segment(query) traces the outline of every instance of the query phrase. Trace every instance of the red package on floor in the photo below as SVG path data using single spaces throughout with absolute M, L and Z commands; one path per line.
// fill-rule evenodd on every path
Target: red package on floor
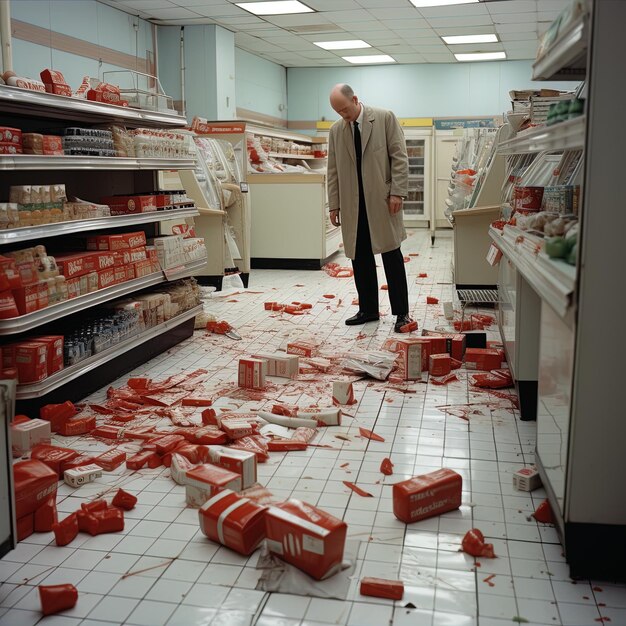
M 95 458 L 91 455 L 87 454 L 79 454 L 79 455 L 70 460 L 66 461 L 61 464 L 61 469 L 63 473 L 67 470 L 86 466 L 91 465 L 95 462 Z
M 380 466 L 380 471 L 385 475 L 392 475 L 393 473 L 393 467 L 394 465 L 389 458 L 384 458 Z
M 126 453 L 115 449 L 111 449 L 94 459 L 94 463 L 98 465 L 106 471 L 113 471 L 124 463 L 127 457 Z
M 432 336 L 428 337 L 431 348 L 431 354 L 447 354 L 447 343 L 445 337 L 440 337 Z
M 228 547 L 243 555 L 248 555 L 252 553 L 265 537 L 265 516 L 268 508 L 258 504 L 246 498 L 240 497 L 231 490 L 224 490 L 214 496 L 202 505 L 199 511 L 200 528 L 209 539 Z
M 145 465 L 146 466 L 151 456 L 158 456 L 154 452 L 148 451 L 142 451 L 131 457 L 127 458 L 126 463 L 127 469 L 136 470 L 142 469 Z
M 483 374 L 477 374 L 472 376 L 472 384 L 478 387 L 495 389 L 513 387 L 513 380 L 510 371 L 506 369 L 499 369 Z
M 76 408 L 72 402 L 67 401 L 61 404 L 51 404 L 43 406 L 40 410 L 40 418 L 51 423 L 51 427 L 54 432 L 57 432 L 62 424 L 72 417 L 74 417 L 78 412 Z
M 79 530 L 78 517 L 77 513 L 73 513 L 56 524 L 54 524 L 52 529 L 55 536 L 55 541 L 57 546 L 64 546 L 69 544 L 78 534 Z
M 38 588 L 41 605 L 41 610 L 44 615 L 50 615 L 71 609 L 76 605 L 78 598 L 78 590 L 71 584 L 62 584 L 58 585 L 40 585 Z
M 218 466 L 206 463 L 186 472 L 186 500 L 189 505 L 200 507 L 208 500 L 215 495 L 225 489 L 229 489 L 236 492 L 241 491 L 241 476 L 237 473 L 226 470 Z
M 318 580 L 326 578 L 337 572 L 341 567 L 347 530 L 346 523 L 320 509 L 295 499 L 291 499 L 276 506 L 270 507 L 265 515 L 267 546 L 272 553 Z
M 87 514 L 85 520 L 85 528 L 88 533 L 93 536 L 101 534 L 122 531 L 124 528 L 124 515 L 122 510 L 115 508 L 107 508 L 106 510 L 94 511 Z
M 171 434 L 173 435 L 166 435 L 158 438 L 155 442 L 155 446 L 156 452 L 160 455 L 162 455 L 173 450 L 179 445 L 185 441 L 185 438 L 181 435 Z
M 548 499 L 544 499 L 532 515 L 538 522 L 542 523 L 551 524 L 555 524 L 554 516 Z
M 257 463 L 256 456 L 253 452 L 220 446 L 209 446 L 207 453 L 207 461 L 213 464 L 240 475 L 241 477 L 241 489 L 245 489 L 256 483 L 257 479 Z
M 428 305 L 429 304 L 438 304 L 439 302 L 438 298 L 429 296 L 428 295 L 426 299 Z
M 96 429 L 96 422 L 95 415 L 79 416 L 81 415 L 72 418 L 61 424 L 57 432 L 64 436 L 73 436 L 90 433 Z
M 211 408 L 203 410 L 201 416 L 202 424 L 207 425 L 217 425 L 216 415 L 216 411 Z
M 393 512 L 398 519 L 406 523 L 410 523 L 457 509 L 461 505 L 462 477 L 452 470 L 444 468 L 397 483 L 393 485 Z
M 431 354 L 429 358 L 429 371 L 430 375 L 435 376 L 444 376 L 450 373 L 451 369 L 451 359 L 449 355 L 445 354 Z
M 228 447 L 246 450 L 248 450 L 255 453 L 258 463 L 266 462 L 269 458 L 267 443 L 267 441 L 263 436 L 256 436 L 242 437 Z
M 182 401 L 182 406 L 206 407 L 211 406 L 212 404 L 212 400 L 207 398 L 184 398 Z
M 281 452 L 298 451 L 302 451 L 308 449 L 308 443 L 304 441 L 288 439 L 273 439 L 268 442 L 268 450 L 271 451 Z
M 485 543 L 483 533 L 478 529 L 470 529 L 465 535 L 462 541 L 462 547 L 463 551 L 472 556 L 477 557 L 495 558 L 494 547 L 492 543 Z
M 257 429 L 252 423 L 244 419 L 234 418 L 228 418 L 220 420 L 220 426 L 229 439 L 234 440 L 253 435 Z
M 499 350 L 488 349 L 484 348 L 468 348 L 465 352 L 465 360 L 466 368 L 470 369 L 488 371 L 500 368 L 501 364 L 501 355 Z
M 63 464 L 79 456 L 78 452 L 74 450 L 46 444 L 37 444 L 32 450 L 31 455 L 31 459 L 35 459 L 40 461 L 46 465 L 55 472 L 60 480 L 63 476 Z
M 18 542 L 22 541 L 32 535 L 34 531 L 34 513 L 30 513 L 16 520 L 17 530 L 17 540 Z
M 54 524 L 58 523 L 58 516 L 55 500 L 49 500 L 42 505 L 38 507 L 34 514 L 34 532 L 51 532 Z
M 127 492 L 120 488 L 116 493 L 112 501 L 112 505 L 128 511 L 134 508 L 137 502 L 137 497 Z
M 176 453 L 185 458 L 193 464 L 197 464 L 203 461 L 203 457 L 205 454 L 204 450 L 204 446 L 200 445 L 191 444 L 187 443 L 180 446 L 174 450 L 172 454 Z
M 176 452 L 171 455 L 170 472 L 170 477 L 178 484 L 183 486 L 186 482 L 186 473 L 194 468 L 194 464 L 187 458 Z
M 360 595 L 398 600 L 402 599 L 404 592 L 404 586 L 402 581 L 369 577 L 361 579 L 360 588 Z
M 229 439 L 228 435 L 226 433 L 215 426 L 210 425 L 202 428 L 198 428 L 194 433 L 190 440 L 192 443 L 202 445 L 219 445 L 227 443 Z

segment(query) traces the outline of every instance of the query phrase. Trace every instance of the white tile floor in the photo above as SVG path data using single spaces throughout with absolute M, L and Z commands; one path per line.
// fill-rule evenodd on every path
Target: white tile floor
M 359 404 L 348 408 L 344 426 L 326 429 L 316 441 L 333 447 L 283 454 L 273 453 L 268 463 L 259 466 L 259 478 L 277 498 L 297 496 L 348 521 L 350 538 L 362 541 L 347 601 L 257 591 L 256 554 L 247 559 L 208 541 L 198 529 L 197 511 L 185 508 L 183 489 L 173 483 L 166 468 L 129 473 L 123 468 L 75 491 L 63 485 L 58 492 L 58 511 L 67 513 L 111 487 L 121 486 L 139 497 L 138 506 L 126 515 L 126 527 L 122 533 L 92 537 L 82 534 L 66 548 L 55 547 L 51 534 L 34 534 L 0 561 L 0 626 L 131 624 L 135 625 L 312 626 L 343 623 L 352 626 L 502 626 L 515 622 L 558 625 L 626 624 L 626 587 L 602 582 L 570 580 L 554 528 L 538 525 L 529 515 L 545 496 L 542 489 L 531 495 L 513 491 L 510 473 L 533 460 L 535 424 L 522 422 L 509 401 L 470 388 L 465 370 L 458 370 L 459 381 L 442 388 L 422 383 L 411 385 L 407 394 L 392 384 L 364 381 L 354 384 Z M 347 328 L 342 321 L 356 310 L 351 304 L 356 292 L 351 279 L 333 279 L 320 271 L 253 271 L 249 291 L 208 300 L 206 309 L 231 322 L 243 336 L 241 343 L 201 333 L 135 371 L 155 379 L 202 367 L 211 373 L 203 386 L 218 399 L 217 405 L 251 411 L 276 398 L 303 406 L 328 403 L 332 377 L 270 386 L 263 399 L 237 390 L 234 384 L 237 359 L 257 349 L 283 347 L 289 337 L 315 336 L 325 352 L 337 356 L 357 348 L 378 349 L 393 328 L 386 294 L 381 290 L 381 323 Z M 425 305 L 427 295 L 451 300 L 450 238 L 439 236 L 433 249 L 426 233 L 413 230 L 402 250 L 415 254 L 407 265 L 412 313 L 422 328 L 447 327 L 439 305 Z M 465 482 L 462 509 L 408 526 L 396 520 L 391 512 L 391 484 L 404 478 L 447 466 L 461 473 Z M 36 585 L 72 582 L 79 590 L 78 606 L 62 615 L 40 618 Z M 358 580 L 367 574 L 404 580 L 404 600 L 396 602 L 358 596 Z M 478 527 L 495 546 L 498 559 L 474 559 L 458 551 L 462 537 L 470 527 Z M 263 300 L 311 302 L 314 306 L 309 316 L 291 317 L 263 311 Z M 106 446 L 86 437 L 69 439 L 69 445 L 92 453 Z M 437 407 L 471 404 L 469 423 Z M 375 430 L 386 442 L 357 439 L 358 425 Z M 378 470 L 382 458 L 391 455 L 396 474 L 385 478 Z M 353 481 L 374 495 L 363 499 L 343 486 L 342 480 Z M 103 400 L 103 390 L 89 399 Z

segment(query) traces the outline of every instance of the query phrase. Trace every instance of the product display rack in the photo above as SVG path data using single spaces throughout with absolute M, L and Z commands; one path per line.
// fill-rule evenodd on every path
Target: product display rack
M 156 172 L 164 170 L 194 169 L 194 158 L 140 158 L 68 156 L 4 155 L 0 159 L 0 194 L 7 197 L 9 185 L 18 184 L 65 182 L 80 198 L 97 200 L 104 195 L 157 189 Z M 195 317 L 202 307 L 195 307 L 62 370 L 36 383 L 17 385 L 18 411 L 36 414 L 39 406 L 52 402 L 71 400 L 75 401 L 192 335 Z M 176 128 L 186 125 L 186 119 L 177 115 L 119 107 L 8 87 L 0 85 L 0 108 L 10 115 L 4 116 L 3 123 L 17 127 L 47 127 L 54 118 L 57 127 L 80 124 L 122 123 L 128 127 Z M 24 227 L 0 231 L 0 249 L 17 249 L 37 244 L 42 238 L 57 251 L 66 249 L 64 236 L 83 232 L 118 233 L 138 228 L 149 235 L 159 235 L 161 221 L 186 218 L 200 214 L 192 205 L 174 209 Z M 190 276 L 206 264 L 206 260 L 198 260 L 188 264 L 158 272 L 60 302 L 26 315 L 0 320 L 0 335 L 6 337 L 2 342 L 12 342 L 21 338 L 19 334 L 40 327 L 49 335 L 58 320 L 120 297 L 130 295 L 146 288 Z
M 602 580 L 624 580 L 623 556 L 626 552 L 626 501 L 623 497 L 623 442 L 626 438 L 623 404 L 619 390 L 623 385 L 623 355 L 626 348 L 621 331 L 625 299 L 619 279 L 612 285 L 609 278 L 620 273 L 626 217 L 621 209 L 622 162 L 615 155 L 615 147 L 625 139 L 620 119 L 621 104 L 626 96 L 626 86 L 605 70 L 626 52 L 622 29 L 626 19 L 626 3 L 610 0 L 591 1 L 590 15 L 578 21 L 589 25 L 588 36 L 582 44 L 580 36 L 567 37 L 579 27 L 575 23 L 539 61 L 551 71 L 535 73 L 540 77 L 572 77 L 567 66 L 572 58 L 579 57 L 581 45 L 585 48 L 587 90 L 586 117 L 544 128 L 547 143 L 562 150 L 573 146 L 562 129 L 578 127 L 577 137 L 584 136 L 584 167 L 579 214 L 577 266 L 567 267 L 534 252 L 532 238 L 506 226 L 503 233 L 490 234 L 505 255 L 500 263 L 501 274 L 517 275 L 516 283 L 536 295 L 536 302 L 525 308 L 518 320 L 538 319 L 535 335 L 525 334 L 529 343 L 536 341 L 535 378 L 538 382 L 536 463 L 554 515 L 572 577 Z M 512 281 L 503 279 L 498 285 L 504 295 Z M 515 292 L 512 306 L 520 305 Z
M 519 133 L 516 137 L 498 144 L 498 153 L 502 155 L 513 155 L 527 153 L 535 153 L 543 151 L 576 149 L 583 147 L 585 142 L 586 122 L 585 116 L 581 116 L 571 120 L 544 127 L 537 128 Z

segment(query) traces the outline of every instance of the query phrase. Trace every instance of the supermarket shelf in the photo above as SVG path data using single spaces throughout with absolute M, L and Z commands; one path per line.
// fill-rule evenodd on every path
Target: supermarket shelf
M 310 154 L 303 155 L 288 153 L 270 152 L 267 154 L 271 157 L 279 158 L 300 159 L 309 160 L 322 159 L 327 157 L 316 157 Z
M 77 98 L 61 96 L 2 85 L 0 89 L 0 108 L 5 114 L 9 113 L 28 116 L 32 118 L 52 118 L 63 121 L 97 123 L 119 121 L 127 126 L 142 127 L 181 127 L 186 126 L 187 122 L 186 118 L 175 113 L 156 112 L 89 101 Z
M 199 215 L 198 210 L 194 207 L 183 208 L 128 215 L 116 216 L 84 220 L 78 220 L 3 230 L 0 230 L 0 245 L 63 235 L 76 232 L 89 231 L 110 228 L 116 228 L 139 224 L 152 223 L 164 220 L 191 217 Z
M 511 226 L 506 226 L 503 232 L 490 227 L 489 233 L 491 238 L 506 257 L 517 269 L 541 298 L 549 304 L 562 318 L 566 317 L 572 306 L 572 297 L 576 288 L 576 267 L 557 259 L 551 259 L 541 250 L 543 239 Z
M 582 116 L 550 126 L 546 126 L 519 134 L 514 138 L 499 144 L 497 153 L 505 155 L 540 152 L 550 150 L 580 149 L 584 147 L 586 124 L 586 116 Z
M 202 312 L 203 306 L 199 305 L 161 324 L 150 328 L 136 336 L 114 345 L 107 349 L 82 361 L 76 365 L 70 366 L 37 383 L 18 385 L 15 399 L 20 400 L 35 398 L 48 393 L 104 364 L 122 354 L 152 339 L 190 319 Z
M 584 78 L 586 73 L 586 56 L 588 37 L 588 17 L 584 15 L 570 26 L 541 58 L 533 64 L 533 80 L 580 80 Z
M 0 170 L 172 170 L 195 169 L 195 158 L 180 159 L 148 158 L 108 157 L 74 156 L 11 155 L 0 157 Z
M 152 286 L 171 280 L 176 280 L 190 276 L 206 265 L 206 259 L 189 264 L 179 269 L 168 272 L 168 279 L 162 271 L 156 272 L 147 276 L 128 281 L 50 306 L 35 312 L 12 318 L 0 320 L 0 336 L 12 335 L 30 330 L 61 318 L 140 290 Z

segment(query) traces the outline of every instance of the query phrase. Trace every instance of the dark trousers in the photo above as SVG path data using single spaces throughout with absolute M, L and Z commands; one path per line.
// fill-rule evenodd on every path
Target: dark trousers
M 379 299 L 375 257 L 373 253 L 365 203 L 362 198 L 359 204 L 359 212 L 356 245 L 355 258 L 352 262 L 354 277 L 359 299 L 359 311 L 369 314 L 379 314 Z M 397 249 L 381 254 L 387 282 L 389 297 L 393 316 L 409 314 L 408 292 L 404 260 L 401 250 Z

